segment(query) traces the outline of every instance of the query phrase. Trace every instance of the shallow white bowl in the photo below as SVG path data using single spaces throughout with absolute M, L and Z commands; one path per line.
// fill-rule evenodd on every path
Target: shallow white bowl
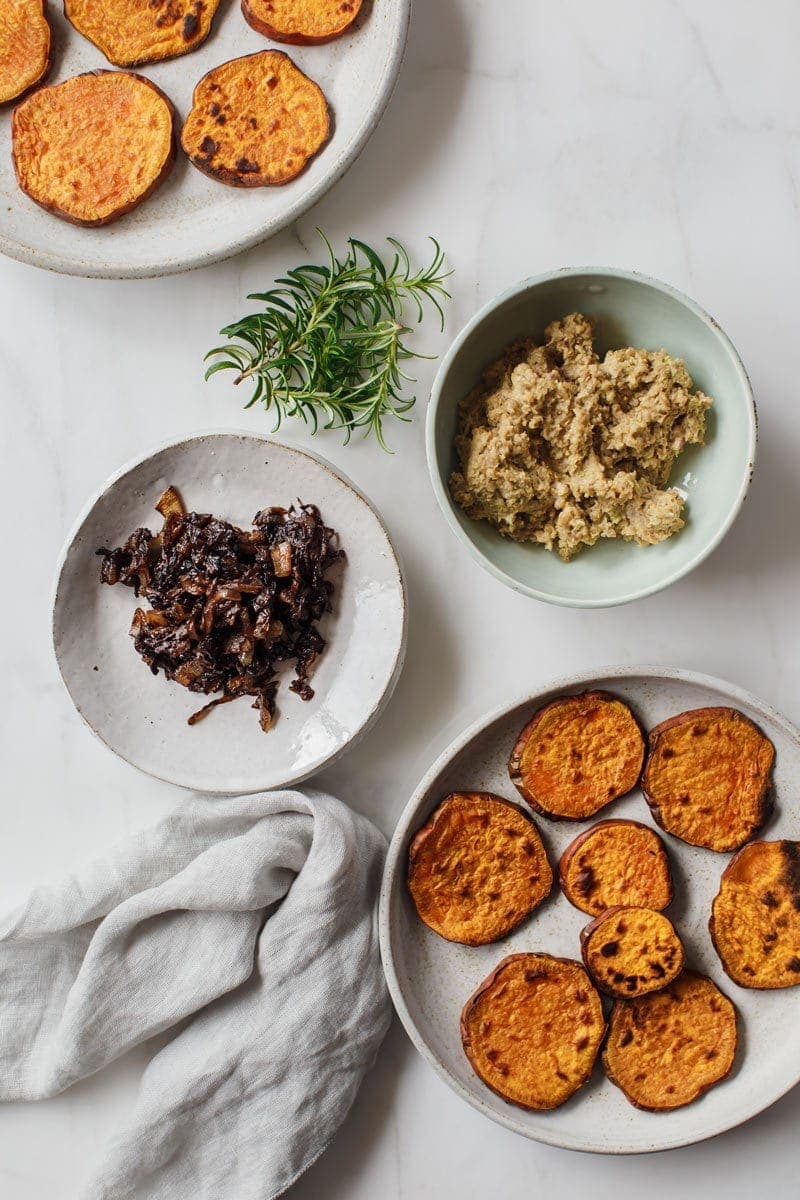
M 559 889 L 503 941 L 474 949 L 442 940 L 419 920 L 405 884 L 407 852 L 411 837 L 450 790 L 489 790 L 520 802 L 507 774 L 507 759 L 517 736 L 536 708 L 561 694 L 599 687 L 628 700 L 646 729 L 682 710 L 709 705 L 730 705 L 743 711 L 765 731 L 777 749 L 774 773 L 777 809 L 762 833 L 765 838 L 800 838 L 800 802 L 796 788 L 800 770 L 800 733 L 776 712 L 734 685 L 690 672 L 653 667 L 623 667 L 562 679 L 481 719 L 446 749 L 425 776 L 403 812 L 391 842 L 380 896 L 380 938 L 384 966 L 395 1007 L 416 1048 L 458 1095 L 489 1118 L 532 1139 L 572 1149 L 609 1153 L 633 1153 L 662 1150 L 693 1143 L 734 1127 L 764 1109 L 800 1081 L 800 988 L 761 992 L 743 989 L 727 978 L 711 943 L 707 923 L 721 873 L 731 856 L 693 847 L 663 833 L 673 870 L 677 896 L 667 911 L 686 945 L 688 964 L 710 975 L 740 1009 L 739 1050 L 732 1074 L 695 1103 L 671 1112 L 651 1113 L 635 1109 L 597 1067 L 590 1081 L 563 1106 L 551 1112 L 527 1112 L 503 1101 L 477 1078 L 462 1050 L 458 1022 L 464 1002 L 506 954 L 538 950 L 580 960 L 579 934 L 590 918 L 570 905 Z M 628 817 L 653 826 L 647 804 L 638 789 L 588 822 L 558 822 L 535 816 L 554 867 L 569 842 L 601 817 Z
M 149 774 L 187 788 L 216 793 L 243 793 L 284 786 L 306 778 L 334 760 L 366 732 L 388 701 L 402 668 L 406 638 L 406 602 L 401 569 L 387 531 L 369 502 L 350 481 L 317 456 L 271 439 L 238 432 L 210 432 L 166 444 L 118 471 L 86 505 L 61 552 L 53 603 L 52 636 L 59 669 L 74 704 L 91 729 L 119 756 Z M 137 602 L 130 587 L 100 585 L 98 547 L 120 545 L 136 527 L 160 528 L 161 519 L 152 506 L 169 483 L 179 488 L 187 507 L 248 527 L 257 510 L 275 503 L 287 507 L 298 499 L 318 505 L 324 521 L 338 531 L 347 558 L 338 574 L 333 613 L 319 625 L 328 644 L 312 675 L 315 698 L 306 703 L 287 689 L 293 675 L 289 665 L 281 675 L 275 726 L 265 734 L 247 697 L 219 707 L 193 728 L 187 719 L 207 698 L 152 674 L 136 652 L 128 632 Z

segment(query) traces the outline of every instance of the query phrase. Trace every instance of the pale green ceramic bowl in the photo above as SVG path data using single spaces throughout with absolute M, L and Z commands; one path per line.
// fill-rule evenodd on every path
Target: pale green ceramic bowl
M 709 555 L 729 530 L 744 500 L 752 474 L 756 444 L 756 409 L 747 374 L 733 345 L 715 321 L 694 302 L 668 285 L 644 276 L 613 269 L 587 267 L 560 270 L 523 281 L 483 307 L 459 334 L 443 361 L 434 382 L 427 419 L 427 456 L 434 490 L 448 523 L 476 561 L 507 585 L 534 598 L 559 605 L 584 608 L 614 606 L 650 595 L 679 580 Z M 684 360 L 696 386 L 713 397 L 706 446 L 688 449 L 678 458 L 670 483 L 687 495 L 686 527 L 664 543 L 646 548 L 618 540 L 603 540 L 567 564 L 540 546 L 518 544 L 501 537 L 488 523 L 467 518 L 453 502 L 446 484 L 455 465 L 453 446 L 459 400 L 475 386 L 484 367 L 499 356 L 506 345 L 520 334 L 542 339 L 546 324 L 577 310 L 595 318 L 598 351 L 627 346 L 661 349 Z

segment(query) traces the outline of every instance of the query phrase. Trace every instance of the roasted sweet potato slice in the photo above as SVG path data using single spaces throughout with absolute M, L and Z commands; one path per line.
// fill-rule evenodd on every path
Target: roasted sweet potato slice
M 690 1103 L 727 1076 L 732 1068 L 737 1045 L 737 1013 L 733 1004 L 708 977 L 687 971 L 665 989 L 637 999 L 617 1001 L 612 1011 L 608 1036 L 603 1054 L 603 1064 L 608 1078 L 620 1087 L 633 1105 L 651 1111 L 668 1111 Z
M 454 793 L 447 796 L 412 841 L 408 857 L 408 886 L 420 917 L 434 931 L 448 940 L 475 946 L 498 940 L 523 921 L 550 892 L 554 876 L 543 843 L 531 818 L 510 802 L 489 793 Z
M 13 158 L 19 185 L 35 202 L 57 216 L 77 225 L 100 226 L 115 220 L 145 200 L 168 174 L 174 159 L 173 110 L 168 98 L 153 84 L 139 75 L 102 70 L 73 77 L 58 85 L 41 88 L 17 105 L 13 112 L 12 129 Z
M 190 52 L 202 44 L 208 35 L 220 0 L 64 0 L 65 15 L 76 30 L 98 47 L 110 62 L 119 67 L 133 67 L 173 58 Z
M 649 733 L 649 751 L 641 786 L 656 821 L 663 829 L 691 844 L 721 852 L 739 849 L 766 820 L 770 807 L 770 773 L 774 757 L 774 746 L 753 722 L 733 708 L 713 707 L 684 712 L 658 725 Z
M 461 1036 L 465 1053 L 477 1075 L 491 1089 L 507 1101 L 525 1109 L 546 1110 L 558 1107 L 585 1083 L 590 1075 L 606 1029 L 600 998 L 582 965 L 576 962 L 538 953 L 515 954 L 503 959 L 468 1000 L 461 1015 Z
M 52 54 L 52 41 L 51 30 L 44 10 L 44 0 L 4 0 L 0 6 L 0 104 L 4 104 L 19 97 L 44 79 L 50 69 Z
M 331 125 L 327 103 L 321 89 L 295 66 L 283 51 L 266 50 L 227 62 L 209 71 L 195 87 L 192 108 L 183 127 L 182 146 L 195 166 L 210 177 L 230 186 L 255 187 L 284 184 L 295 178 L 329 138 Z
M 535 810 L 554 817 L 576 820 L 589 818 L 610 802 L 632 790 L 638 781 L 644 755 L 644 740 L 638 725 L 629 708 L 620 700 L 604 692 L 588 692 L 559 698 L 541 708 L 523 729 L 514 747 L 509 763 L 510 777 L 520 793 Z
M 260 33 L 274 40 L 297 45 L 326 43 L 339 37 L 349 29 L 362 7 L 362 0 L 242 0 L 242 12 L 247 22 Z
M 608 909 L 620 905 L 636 905 L 658 910 L 666 909 L 673 897 L 673 886 L 668 856 L 662 840 L 654 830 L 636 821 L 620 819 L 607 819 L 599 822 L 573 840 L 564 852 L 559 863 L 559 876 L 562 889 L 569 902 L 584 912 L 596 916 Z
M 726 972 L 739 986 L 756 989 L 773 989 L 800 985 L 800 841 L 753 842 L 739 851 L 729 863 L 722 874 L 719 891 L 713 902 L 709 926 L 713 942 Z
M 609 910 L 589 924 L 581 933 L 582 957 L 589 973 L 600 990 L 616 998 L 631 998 L 648 994 L 669 985 L 683 971 L 684 955 L 681 941 L 670 921 L 661 913 L 644 907 L 621 906 Z

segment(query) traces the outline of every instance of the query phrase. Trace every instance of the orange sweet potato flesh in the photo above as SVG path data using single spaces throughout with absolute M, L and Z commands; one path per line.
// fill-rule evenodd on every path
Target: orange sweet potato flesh
M 582 960 L 599 990 L 616 998 L 629 998 L 645 995 L 665 987 L 678 977 L 684 967 L 684 954 L 682 944 L 671 922 L 660 912 L 637 906 L 621 906 L 609 910 L 587 926 L 581 933 Z
M 329 138 L 331 127 L 330 113 L 322 90 L 295 66 L 283 51 L 266 50 L 224 63 L 208 72 L 195 87 L 192 106 L 182 132 L 182 146 L 198 170 L 229 186 L 254 187 L 284 184 L 295 178 Z
M 800 984 L 800 842 L 783 840 L 750 843 L 735 855 L 723 872 L 718 893 L 714 900 L 709 925 L 713 942 L 727 974 L 742 987 L 758 989 L 784 988 Z
M 589 1079 L 605 1032 L 605 1024 L 600 997 L 580 963 L 539 953 L 513 954 L 502 961 L 468 1000 L 461 1015 L 461 1034 L 464 1051 L 477 1075 L 491 1090 L 509 1102 L 529 1110 L 550 1110 L 562 1104 Z
M 220 0 L 64 0 L 65 15 L 75 29 L 100 49 L 107 59 L 116 66 L 131 67 L 173 58 L 190 52 L 202 44 L 208 35 Z
M 644 756 L 644 740 L 638 725 L 629 708 L 622 701 L 604 692 L 587 692 L 561 698 L 541 708 L 521 732 L 509 761 L 509 775 L 520 793 L 535 810 L 557 818 L 579 820 L 590 817 L 610 802 L 632 790 L 638 781 Z
M 100 226 L 115 220 L 145 200 L 166 176 L 174 160 L 173 109 L 168 99 L 152 82 L 134 74 L 101 70 L 71 78 L 60 84 L 39 89 L 15 107 L 11 126 L 14 163 L 19 185 L 36 203 L 55 215 L 77 225 Z
M 454 793 L 447 796 L 412 841 L 408 856 L 408 886 L 419 916 L 433 930 L 447 940 L 475 946 L 499 940 L 525 919 L 550 892 L 554 877 L 542 840 L 531 818 L 510 802 L 489 793 Z
M 362 0 L 242 0 L 242 12 L 247 22 L 257 31 L 274 40 L 292 44 L 321 44 L 337 38 L 347 31 L 355 20 L 362 6 Z
M 44 7 L 44 0 L 4 0 L 0 6 L 0 104 L 4 104 L 19 97 L 44 79 L 50 69 L 52 54 L 52 38 Z
M 764 822 L 770 811 L 770 773 L 774 758 L 774 747 L 757 726 L 736 709 L 710 707 L 681 713 L 653 729 L 649 735 L 649 751 L 641 786 L 656 821 L 663 829 L 691 844 L 724 853 L 741 847 Z
M 652 1111 L 668 1111 L 690 1103 L 727 1076 L 732 1069 L 737 1045 L 737 1016 L 735 1007 L 708 977 L 686 971 L 666 989 L 637 999 L 617 1001 L 614 1006 L 602 1062 L 609 1079 L 621 1088 L 631 1103 L 640 1108 Z
M 599 822 L 573 840 L 564 852 L 559 863 L 559 879 L 564 894 L 571 904 L 590 915 L 597 916 L 610 908 L 622 905 L 636 905 L 658 910 L 666 908 L 673 899 L 673 886 L 668 856 L 662 840 L 654 830 L 638 822 L 621 819 L 607 819 Z

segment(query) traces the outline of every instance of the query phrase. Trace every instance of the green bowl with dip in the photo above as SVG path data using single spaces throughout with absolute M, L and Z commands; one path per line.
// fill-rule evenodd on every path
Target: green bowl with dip
M 427 417 L 426 439 L 429 470 L 436 497 L 449 525 L 474 559 L 485 569 L 513 589 L 548 603 L 579 608 L 612 607 L 651 595 L 682 578 L 708 556 L 728 532 L 742 506 L 753 472 L 757 435 L 755 403 L 747 374 L 734 346 L 716 322 L 692 300 L 670 286 L 646 276 L 608 268 L 566 268 L 524 280 L 484 306 L 459 333 L 442 362 L 433 385 Z M 689 447 L 677 457 L 669 483 L 686 498 L 685 527 L 663 543 L 645 547 L 619 539 L 604 539 L 584 549 L 568 564 L 539 544 L 520 544 L 501 536 L 489 523 L 468 518 L 451 498 L 448 481 L 457 464 L 454 448 L 458 402 L 475 387 L 484 368 L 499 357 L 511 340 L 524 335 L 543 342 L 546 325 L 577 310 L 595 320 L 595 346 L 601 357 L 610 349 L 630 346 L 665 351 L 685 362 L 695 386 L 715 400 L 707 418 L 706 445 Z

